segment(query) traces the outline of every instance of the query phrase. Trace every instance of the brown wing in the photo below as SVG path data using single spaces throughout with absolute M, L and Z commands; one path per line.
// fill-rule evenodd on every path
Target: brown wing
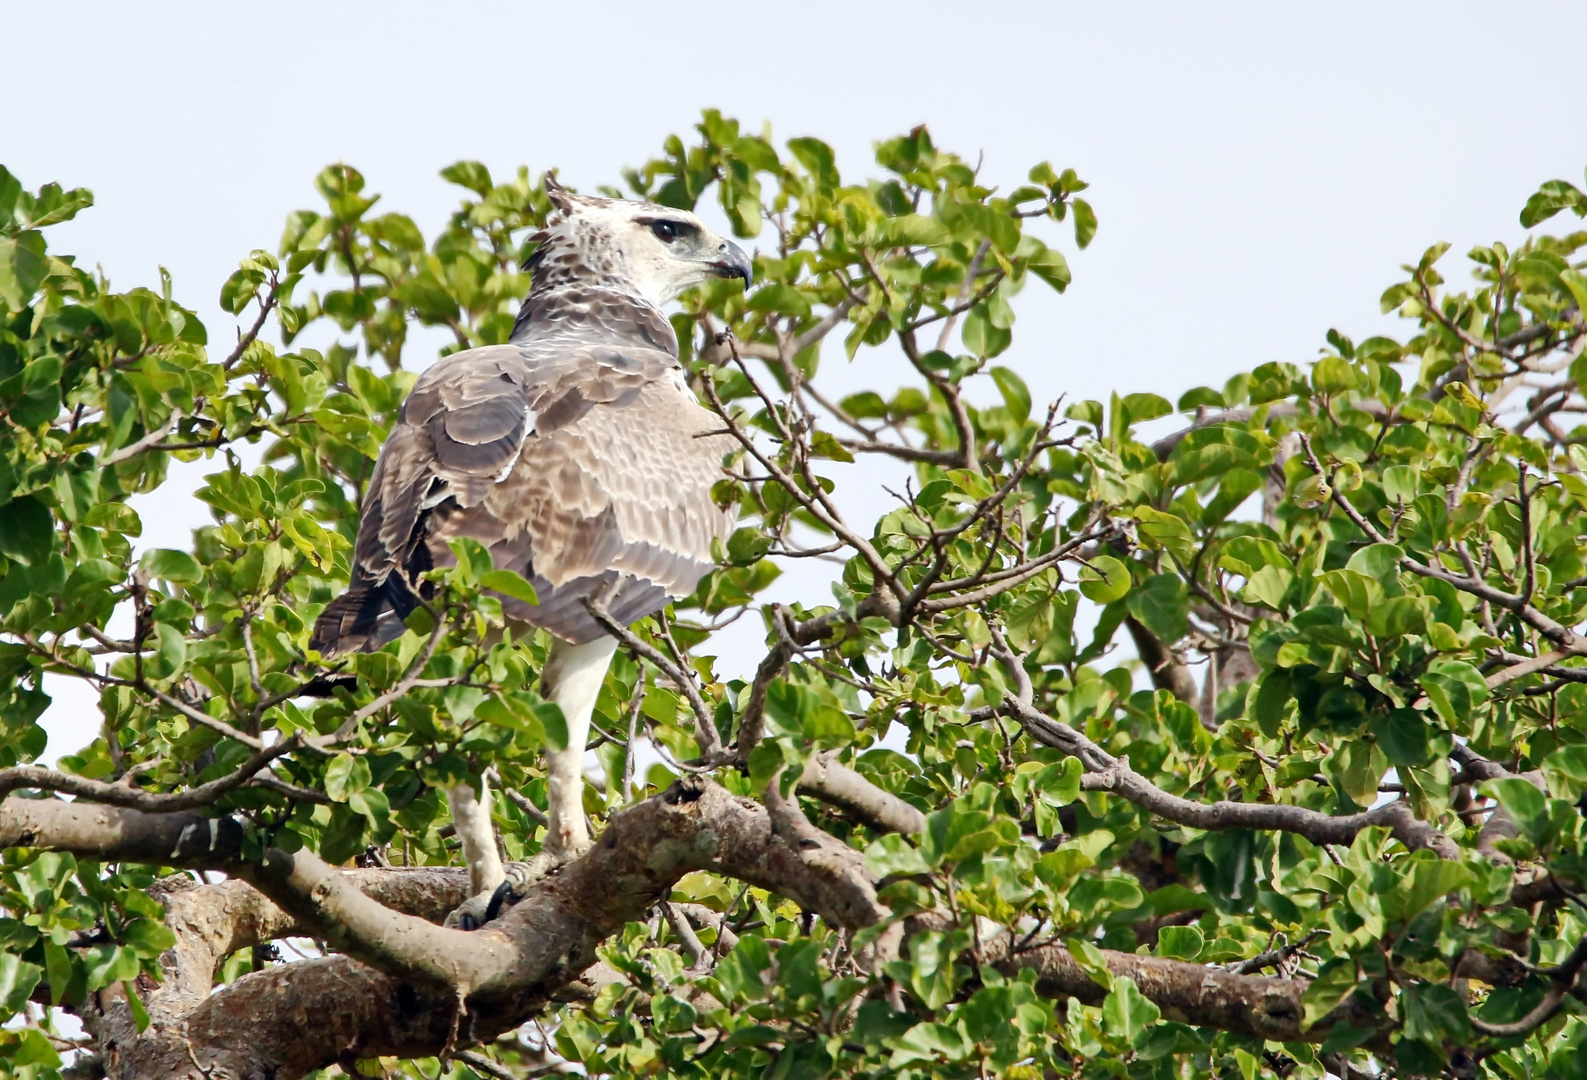
M 317 621 L 312 644 L 329 655 L 378 647 L 400 634 L 424 570 L 454 562 L 448 540 L 472 536 L 491 550 L 497 566 L 514 569 L 534 583 L 541 602 L 533 606 L 502 598 L 508 614 L 578 643 L 602 634 L 581 601 L 606 581 L 612 614 L 629 622 L 692 590 L 711 565 L 711 540 L 728 532 L 732 522 L 710 499 L 729 440 L 706 434 L 719 424 L 692 399 L 673 356 L 655 348 L 597 345 L 574 348 L 565 340 L 502 346 L 459 353 L 436 364 L 417 383 L 380 457 L 360 521 L 352 586 Z

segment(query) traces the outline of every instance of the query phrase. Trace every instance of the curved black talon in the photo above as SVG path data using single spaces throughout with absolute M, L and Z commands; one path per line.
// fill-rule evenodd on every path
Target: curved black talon
M 504 879 L 497 887 L 493 893 L 485 911 L 484 918 L 485 923 L 495 920 L 499 915 L 505 899 L 514 892 L 511 879 Z
M 475 930 L 479 927 L 473 916 L 468 913 L 463 913 L 459 918 L 459 925 L 460 929 L 466 932 Z

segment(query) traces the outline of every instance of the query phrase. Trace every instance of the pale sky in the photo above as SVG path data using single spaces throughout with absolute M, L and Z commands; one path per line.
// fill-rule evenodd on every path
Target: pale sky
M 51 249 L 103 267 L 117 288 L 156 284 L 159 265 L 172 271 L 177 298 L 200 311 L 216 344 L 235 333 L 215 302 L 220 285 L 252 247 L 275 248 L 288 211 L 319 204 L 310 182 L 322 165 L 339 160 L 358 166 L 384 201 L 433 233 L 456 201 L 437 171 L 458 158 L 480 159 L 500 174 L 554 166 L 575 186 L 617 182 L 619 167 L 640 164 L 712 106 L 775 138 L 815 134 L 833 145 L 848 178 L 872 173 L 871 143 L 925 121 L 939 145 L 985 161 L 985 176 L 1011 186 L 1043 158 L 1086 178 L 1101 227 L 1089 251 L 1069 253 L 1075 283 L 1062 298 L 1027 288 L 1008 362 L 1024 374 L 1038 400 L 1151 390 L 1171 397 L 1270 360 L 1310 361 L 1330 326 L 1359 337 L 1401 329 L 1378 314 L 1377 297 L 1433 241 L 1453 242 L 1445 274 L 1465 280 L 1459 254 L 1475 243 L 1519 240 L 1518 209 L 1543 180 L 1581 181 L 1587 153 L 1577 65 L 1558 46 L 1587 40 L 1587 5 L 1532 3 L 1086 5 L 963 3 L 638 4 L 170 3 L 48 5 L 0 2 L 9 102 L 0 121 L 0 160 L 30 188 L 49 180 L 93 189 L 97 206 L 51 234 Z M 140 505 L 149 544 L 180 547 L 204 516 L 187 484 Z M 85 696 L 60 694 L 48 717 L 51 759 L 93 737 L 99 721 Z M 847 370 L 834 347 L 823 371 L 847 385 L 885 384 L 892 370 Z

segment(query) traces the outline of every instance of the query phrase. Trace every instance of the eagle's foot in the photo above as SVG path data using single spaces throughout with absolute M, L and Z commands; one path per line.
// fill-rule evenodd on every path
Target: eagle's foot
M 504 880 L 492 890 L 486 890 L 470 898 L 449 914 L 444 924 L 446 927 L 468 931 L 477 929 L 494 920 L 503 912 L 521 901 L 535 884 L 579 856 L 592 845 L 587 843 L 583 850 L 570 854 L 555 853 L 544 849 L 527 861 L 506 863 Z

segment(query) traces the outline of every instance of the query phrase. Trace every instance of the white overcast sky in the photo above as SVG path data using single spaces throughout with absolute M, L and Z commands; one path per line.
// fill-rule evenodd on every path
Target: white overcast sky
M 1457 255 L 1474 243 L 1519 239 L 1518 208 L 1544 179 L 1581 181 L 1587 146 L 1576 53 L 1587 38 L 1587 6 L 1580 3 L 1163 4 L 831 3 L 555 4 L 273 3 L 28 4 L 6 0 L 0 6 L 8 103 L 0 123 L 0 160 L 30 188 L 49 180 L 92 188 L 98 204 L 75 222 L 51 230 L 51 249 L 101 265 L 118 288 L 155 283 L 162 264 L 220 344 L 235 334 L 215 303 L 220 284 L 252 247 L 275 248 L 286 212 L 319 203 L 310 181 L 330 161 L 357 165 L 384 203 L 433 232 L 456 201 L 437 171 L 457 158 L 481 159 L 499 173 L 555 166 L 575 186 L 611 182 L 713 106 L 781 139 L 814 134 L 833 144 L 847 176 L 868 174 L 873 141 L 927 122 L 940 146 L 985 159 L 986 176 L 1010 185 L 1043 158 L 1086 178 L 1101 227 L 1089 251 L 1070 254 L 1075 283 L 1062 298 L 1027 289 L 1008 362 L 1024 373 L 1038 399 L 1149 390 L 1172 396 L 1270 360 L 1309 361 L 1331 325 L 1357 337 L 1397 329 L 1377 314 L 1377 295 L 1434 240 L 1454 243 L 1446 268 L 1465 278 Z M 203 511 L 181 490 L 141 506 L 148 543 L 180 545 Z M 63 696 L 50 714 L 50 759 L 92 737 L 98 718 Z

